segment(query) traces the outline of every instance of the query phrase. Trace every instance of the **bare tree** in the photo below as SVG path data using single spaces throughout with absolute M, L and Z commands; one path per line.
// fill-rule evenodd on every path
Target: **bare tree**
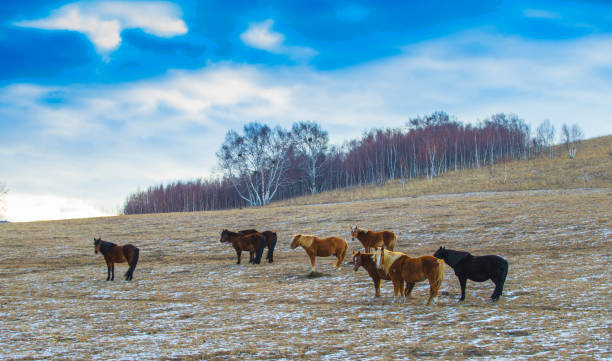
M 577 123 L 570 127 L 566 124 L 563 124 L 561 131 L 561 141 L 566 145 L 566 149 L 570 158 L 574 159 L 579 144 L 583 138 L 584 134 L 582 130 Z
M 288 155 L 291 148 L 291 138 L 289 133 L 278 127 L 273 130 L 266 125 L 251 123 L 244 126 L 244 136 L 232 130 L 228 131 L 226 138 L 221 148 L 216 154 L 221 168 L 232 183 L 241 198 L 245 200 L 251 206 L 267 205 L 276 193 L 282 180 L 288 164 Z
M 329 139 L 327 131 L 323 130 L 320 125 L 314 122 L 303 121 L 293 124 L 291 133 L 296 152 L 301 161 L 301 167 L 307 176 L 308 188 L 311 194 L 318 193 L 317 181 L 320 176 L 320 172 L 324 162 L 325 162 Z
M 556 131 L 554 126 L 549 120 L 545 120 L 537 127 L 537 137 L 536 137 L 538 145 L 542 148 L 546 148 L 548 151 L 550 160 L 554 157 L 554 150 L 553 145 L 555 137 L 555 133 Z

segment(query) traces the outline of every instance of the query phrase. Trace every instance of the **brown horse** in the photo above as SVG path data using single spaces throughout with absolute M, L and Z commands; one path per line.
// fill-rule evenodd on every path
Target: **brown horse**
M 130 244 L 119 246 L 114 243 L 101 240 L 101 238 L 96 239 L 94 236 L 94 251 L 97 255 L 98 251 L 103 255 L 107 264 L 107 277 L 106 281 L 114 280 L 114 264 L 117 263 L 128 262 L 129 268 L 125 274 L 125 279 L 128 281 L 132 280 L 134 271 L 136 267 L 139 257 L 139 249 L 136 247 Z
M 244 235 L 255 233 L 260 233 L 265 236 L 266 240 L 266 244 L 265 245 L 268 249 L 266 257 L 269 263 L 273 263 L 273 255 L 276 243 L 277 243 L 277 235 L 275 232 L 269 231 L 258 232 L 257 230 L 253 229 L 244 230 L 237 232 Z
M 260 233 L 253 233 L 245 234 L 233 232 L 226 229 L 224 229 L 221 234 L 220 243 L 231 243 L 237 254 L 237 264 L 240 264 L 241 256 L 242 251 L 249 251 L 250 255 L 249 263 L 259 264 L 261 260 L 261 256 L 266 242 L 266 237 Z
M 400 252 L 395 252 L 387 251 L 383 247 L 375 250 L 374 255 L 376 261 L 377 267 L 382 269 L 389 274 L 394 286 L 394 297 L 404 294 L 404 282 L 409 283 L 414 283 L 423 281 L 427 279 L 430 285 L 430 295 L 427 304 L 436 303 L 438 292 L 443 280 L 444 270 L 444 261 L 432 256 L 424 256 L 412 258 Z
M 372 231 L 368 231 L 361 229 L 356 226 L 353 228 L 351 225 L 351 231 L 352 241 L 356 238 L 362 243 L 365 249 L 366 253 L 370 253 L 370 248 L 375 248 L 383 246 L 392 251 L 396 245 L 396 241 L 397 237 L 393 232 L 385 230 L 378 232 Z
M 326 257 L 334 255 L 338 259 L 335 266 L 339 271 L 341 269 L 341 265 L 346 253 L 348 246 L 347 242 L 344 239 L 334 236 L 326 238 L 322 238 L 312 235 L 303 235 L 299 234 L 294 236 L 291 245 L 291 249 L 294 249 L 298 246 L 302 246 L 310 258 L 312 273 L 315 273 L 316 257 Z
M 387 280 L 391 280 L 390 276 L 381 269 L 377 268 L 375 262 L 373 258 L 373 254 L 369 253 L 362 253 L 359 251 L 353 253 L 353 259 L 354 271 L 358 271 L 359 267 L 363 267 L 368 273 L 372 279 L 374 283 L 375 293 L 375 297 L 380 297 L 380 287 L 382 279 Z M 415 283 L 406 282 L 405 296 L 409 298 Z

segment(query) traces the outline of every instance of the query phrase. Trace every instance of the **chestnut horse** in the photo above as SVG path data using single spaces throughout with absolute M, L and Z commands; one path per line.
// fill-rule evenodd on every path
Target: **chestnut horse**
M 393 232 L 385 230 L 378 232 L 360 229 L 356 225 L 354 229 L 351 225 L 351 231 L 352 241 L 356 238 L 363 244 L 366 253 L 370 253 L 370 248 L 375 248 L 380 247 L 384 245 L 387 249 L 392 251 L 396 245 L 396 236 Z
M 374 255 L 376 261 L 377 267 L 382 269 L 389 274 L 394 286 L 394 298 L 404 294 L 404 282 L 413 284 L 428 279 L 430 286 L 430 295 L 427 304 L 436 303 L 438 292 L 443 280 L 444 270 L 444 261 L 432 256 L 423 256 L 415 258 L 410 257 L 400 252 L 394 252 L 386 250 L 382 247 L 375 250 Z
M 262 254 L 266 243 L 266 237 L 260 233 L 253 233 L 245 234 L 233 232 L 226 229 L 224 229 L 221 234 L 220 243 L 231 243 L 237 254 L 237 264 L 240 264 L 241 256 L 242 251 L 249 251 L 250 255 L 249 263 L 260 264 Z
M 267 256 L 266 254 L 266 259 L 269 263 L 273 263 L 273 255 L 276 243 L 277 243 L 277 235 L 275 232 L 269 231 L 258 232 L 257 230 L 253 229 L 244 230 L 237 232 L 244 235 L 255 233 L 260 233 L 264 235 L 266 239 L 266 243 L 265 245 L 268 249 Z
M 353 259 L 354 271 L 358 271 L 359 267 L 363 267 L 368 273 L 372 279 L 374 283 L 375 293 L 375 297 L 380 297 L 380 291 L 381 279 L 387 280 L 391 280 L 390 276 L 381 269 L 377 268 L 375 262 L 373 258 L 373 254 L 369 253 L 362 253 L 359 251 L 353 253 Z M 409 298 L 415 283 L 406 282 L 405 296 Z
M 130 244 L 119 246 L 114 243 L 101 240 L 101 238 L 96 239 L 94 236 L 94 251 L 96 255 L 99 251 L 103 255 L 107 264 L 107 277 L 106 281 L 114 280 L 114 264 L 117 263 L 128 262 L 129 268 L 125 274 L 125 278 L 127 281 L 131 281 L 139 258 L 139 249 L 136 247 Z
M 346 253 L 348 246 L 347 242 L 344 239 L 334 236 L 326 238 L 322 238 L 312 235 L 304 235 L 298 234 L 293 237 L 291 245 L 291 249 L 294 249 L 298 246 L 302 246 L 310 258 L 312 273 L 315 273 L 316 257 L 326 257 L 334 255 L 338 259 L 335 266 L 339 271 L 341 269 L 341 265 Z

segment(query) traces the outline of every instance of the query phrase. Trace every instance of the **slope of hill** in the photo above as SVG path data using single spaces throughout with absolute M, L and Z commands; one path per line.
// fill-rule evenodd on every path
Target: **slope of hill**
M 505 184 L 503 180 L 503 166 L 408 183 L 397 184 L 318 195 L 302 202 L 355 200 L 347 203 L 292 205 L 280 202 L 266 207 L 207 212 L 153 214 L 0 225 L 0 318 L 0 359 L 158 359 L 162 360 L 323 359 L 524 359 L 604 359 L 610 355 L 609 343 L 612 273 L 608 272 L 612 247 L 612 221 L 609 148 L 611 136 L 587 141 L 574 162 L 561 158 L 507 164 Z M 304 250 L 289 248 L 292 233 L 345 237 L 352 251 L 361 245 L 349 238 L 350 223 L 371 229 L 390 229 L 398 235 L 397 249 L 413 256 L 431 254 L 441 245 L 477 254 L 499 254 L 508 260 L 510 268 L 501 301 L 491 305 L 487 300 L 493 289 L 493 284 L 468 282 L 466 302 L 458 303 L 459 284 L 451 269 L 446 269 L 438 306 L 424 306 L 428 291 L 427 282 L 417 283 L 412 298 L 401 304 L 392 302 L 392 287 L 388 281 L 382 285 L 382 298 L 375 299 L 371 280 L 363 269 L 355 272 L 348 263 L 340 271 L 332 270 L 333 258 L 318 258 L 317 268 L 323 276 L 309 279 L 310 264 Z M 223 229 L 265 228 L 279 233 L 273 264 L 250 265 L 245 263 L 237 265 L 234 249 L 218 240 Z M 132 283 L 121 280 L 126 264 L 116 264 L 115 281 L 106 283 L 106 265 L 101 255 L 93 253 L 93 236 L 118 243 L 133 243 L 142 250 Z M 405 195 L 502 189 L 519 191 L 440 194 L 412 198 Z M 519 190 L 525 188 L 586 188 L 590 189 Z M 383 199 L 354 200 L 358 197 Z
M 388 198 L 434 194 L 461 193 L 485 191 L 505 191 L 549 189 L 602 188 L 612 187 L 612 135 L 590 139 L 582 142 L 574 159 L 569 158 L 564 145 L 556 146 L 554 159 L 543 157 L 530 160 L 513 161 L 480 168 L 446 173 L 430 181 L 424 178 L 408 181 L 392 180 L 381 186 L 372 185 L 338 190 L 275 202 L 277 206 L 290 205 L 328 203 L 369 199 Z

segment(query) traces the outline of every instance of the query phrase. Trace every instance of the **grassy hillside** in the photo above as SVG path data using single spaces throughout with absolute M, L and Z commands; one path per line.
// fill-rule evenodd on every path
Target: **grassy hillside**
M 294 360 L 431 359 L 604 359 L 609 357 L 612 298 L 612 274 L 609 267 L 612 250 L 612 195 L 609 152 L 611 136 L 587 141 L 574 161 L 563 158 L 506 164 L 508 175 L 503 183 L 503 165 L 408 183 L 333 192 L 291 202 L 328 204 L 289 204 L 283 201 L 265 207 L 209 212 L 155 214 L 41 222 L 0 224 L 0 339 L 2 360 L 74 359 L 245 360 L 290 359 Z M 347 239 L 351 251 L 361 246 L 349 236 L 349 224 L 377 230 L 390 229 L 398 235 L 398 249 L 412 256 L 431 254 L 441 245 L 478 254 L 499 254 L 508 260 L 510 268 L 502 299 L 493 305 L 487 301 L 494 284 L 468 282 L 466 302 L 456 303 L 461 290 L 451 268 L 446 269 L 438 306 L 425 306 L 429 285 L 418 283 L 411 298 L 403 304 L 393 303 L 391 283 L 383 282 L 381 298 L 375 299 L 371 280 L 364 270 L 354 272 L 348 263 L 341 271 L 332 270 L 333 258 L 318 258 L 317 269 L 323 276 L 309 279 L 310 263 L 303 249 L 289 249 L 292 233 L 311 233 L 321 236 L 336 235 Z M 279 237 L 274 264 L 237 265 L 233 248 L 219 242 L 220 230 L 254 228 L 274 229 Z M 99 235 L 106 240 L 137 245 L 142 252 L 132 283 L 121 280 L 127 265 L 117 264 L 114 282 L 106 282 L 106 266 L 102 256 L 93 253 L 93 237 Z M 520 191 L 447 194 L 497 189 Z M 519 190 L 525 188 L 583 188 L 587 189 Z
M 390 181 L 382 186 L 368 186 L 343 189 L 276 202 L 279 205 L 313 204 L 370 199 L 454 193 L 461 193 L 483 191 L 506 191 L 548 189 L 564 189 L 612 187 L 612 135 L 590 139 L 582 142 L 575 159 L 570 159 L 564 146 L 556 146 L 554 159 L 544 157 L 526 161 L 514 161 L 480 168 L 447 173 L 435 178 L 431 181 L 423 178 L 408 181 L 403 184 L 399 180 Z

